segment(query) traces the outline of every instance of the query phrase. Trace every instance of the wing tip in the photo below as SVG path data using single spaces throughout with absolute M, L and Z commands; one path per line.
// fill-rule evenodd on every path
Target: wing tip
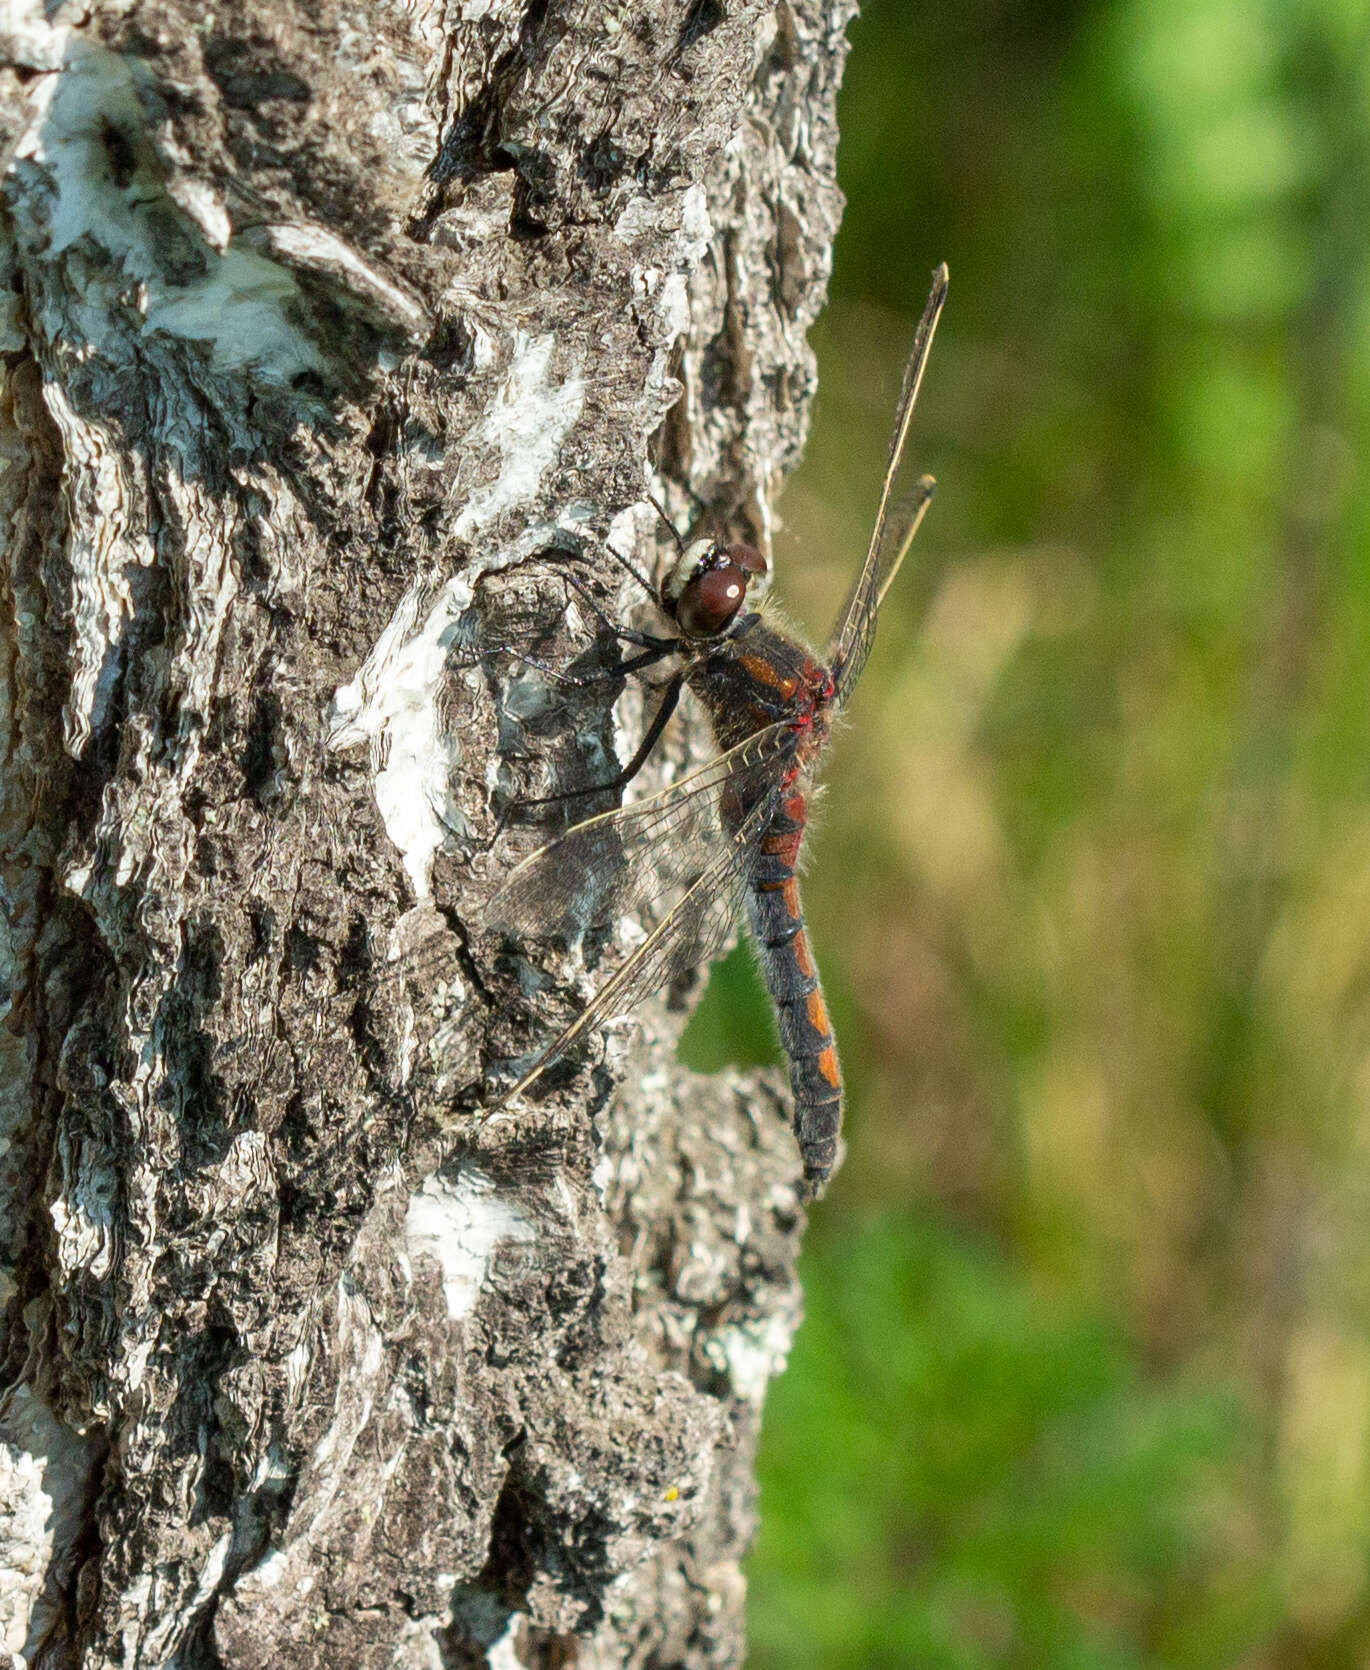
M 926 339 L 929 343 L 947 296 L 949 285 L 949 271 L 946 263 L 942 261 L 933 272 L 931 286 L 920 323 L 920 336 L 926 335 Z

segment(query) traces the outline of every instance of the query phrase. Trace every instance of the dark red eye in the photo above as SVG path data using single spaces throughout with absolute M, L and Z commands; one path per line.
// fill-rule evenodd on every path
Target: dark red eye
M 757 549 L 744 544 L 735 544 L 724 549 L 721 554 L 726 561 L 743 570 L 749 577 L 753 578 L 765 575 L 767 571 L 766 559 Z
M 726 561 L 697 575 L 685 587 L 675 608 L 676 620 L 682 631 L 689 637 L 710 637 L 723 632 L 739 612 L 745 599 L 749 572 L 732 561 Z

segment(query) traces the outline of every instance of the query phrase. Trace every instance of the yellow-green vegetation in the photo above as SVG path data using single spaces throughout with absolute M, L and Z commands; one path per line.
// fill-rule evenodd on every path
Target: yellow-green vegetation
M 833 753 L 805 892 L 849 1081 L 847 1165 L 814 1217 L 805 1263 L 809 1319 L 766 1411 L 762 1532 L 750 1568 L 755 1668 L 1358 1670 L 1370 1659 L 1370 504 L 1370 6 L 1360 0 L 1162 0 L 945 8 L 872 0 L 855 28 L 843 106 L 843 180 L 851 199 L 820 347 L 822 384 L 808 461 L 782 503 L 779 591 L 819 643 L 865 543 L 904 351 L 934 262 L 950 262 L 952 293 L 929 368 L 912 450 L 942 484 Z M 694 1062 L 767 1057 L 770 1022 L 743 952 L 724 965 L 686 1046 Z

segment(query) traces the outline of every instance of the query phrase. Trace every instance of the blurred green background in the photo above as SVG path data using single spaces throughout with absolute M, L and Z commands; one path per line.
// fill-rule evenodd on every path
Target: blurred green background
M 1370 587 L 1363 466 L 1370 415 L 1370 8 L 1353 0 L 1152 0 L 944 8 L 870 0 L 850 36 L 840 171 L 849 202 L 819 347 L 822 380 L 808 460 L 783 497 L 778 592 L 819 644 L 865 545 L 902 358 L 935 261 L 950 262 L 951 288 L 912 443 L 941 486 L 833 755 L 805 893 L 850 1085 L 847 1166 L 813 1217 L 804 1262 L 809 1317 L 765 1412 L 762 1531 L 749 1566 L 755 1670 L 866 1667 L 1360 1667 L 1370 1661 Z M 724 965 L 685 1044 L 695 1064 L 774 1059 L 770 1018 L 743 951 Z

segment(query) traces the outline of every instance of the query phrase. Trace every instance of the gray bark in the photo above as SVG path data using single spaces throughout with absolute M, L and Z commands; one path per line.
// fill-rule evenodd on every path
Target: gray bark
M 4 294 L 0 586 L 0 1113 L 4 1142 L 0 1622 L 8 1648 L 44 1666 L 735 1665 L 742 1657 L 740 1560 L 755 1520 L 751 1469 L 761 1398 L 797 1323 L 798 1155 L 769 1080 L 694 1080 L 671 1061 L 685 993 L 653 1006 L 545 1102 L 483 1121 L 492 1068 L 543 1043 L 629 943 L 530 946 L 516 959 L 479 928 L 481 905 L 532 835 L 496 831 L 499 804 L 599 778 L 641 714 L 611 686 L 575 695 L 528 668 L 469 652 L 497 615 L 542 613 L 549 664 L 582 655 L 595 627 L 558 578 L 570 566 L 618 612 L 630 601 L 608 545 L 652 566 L 662 539 L 647 491 L 767 544 L 771 497 L 799 450 L 814 370 L 803 336 L 822 300 L 836 218 L 834 98 L 852 0 L 449 0 L 446 6 L 338 0 L 105 0 L 92 8 L 10 0 L 0 47 Z M 662 771 L 700 753 L 700 726 L 685 723 Z

